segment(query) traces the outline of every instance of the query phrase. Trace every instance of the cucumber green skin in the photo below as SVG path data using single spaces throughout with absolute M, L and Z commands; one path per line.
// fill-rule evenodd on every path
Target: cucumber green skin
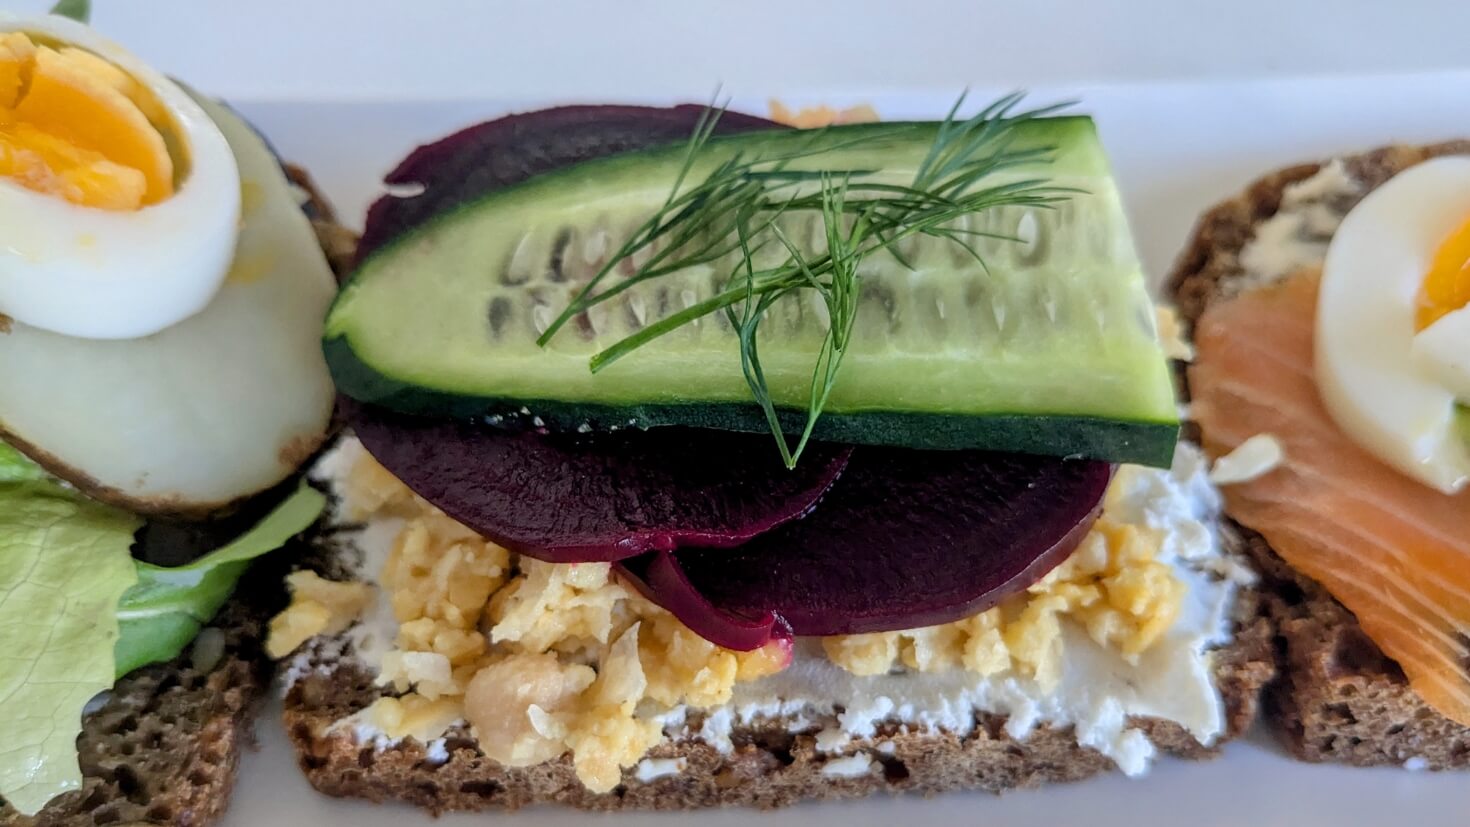
M 852 444 L 896 445 L 925 450 L 991 450 L 1170 467 L 1180 430 L 1176 422 L 1108 419 L 1084 416 L 1023 414 L 954 415 L 911 412 L 824 413 L 813 432 L 816 440 Z M 358 359 L 345 339 L 327 340 L 325 349 L 340 392 L 354 399 L 410 414 L 477 420 L 503 421 L 566 432 L 685 426 L 758 433 L 770 432 L 763 413 L 753 404 L 710 403 L 613 405 L 552 400 L 500 399 L 443 392 L 406 383 L 380 373 Z M 800 434 L 805 424 L 805 411 L 781 410 L 782 429 L 789 434 Z
M 525 412 L 558 431 L 679 425 L 766 433 L 770 429 L 761 411 L 748 398 L 714 397 L 685 400 L 573 396 L 549 400 L 544 393 L 513 393 L 497 396 L 487 388 L 455 388 L 377 368 L 366 354 L 373 341 L 353 342 L 366 333 L 354 320 L 352 297 L 365 286 L 376 262 L 439 224 L 492 200 L 517 197 L 528 187 L 553 187 L 563 191 L 586 192 L 589 167 L 595 167 L 597 180 L 633 181 L 644 164 L 682 161 L 683 143 L 657 149 L 606 158 L 547 173 L 442 214 L 384 245 L 362 262 L 342 290 L 327 319 L 324 348 L 339 390 L 347 396 L 407 413 L 468 418 L 511 416 Z M 816 438 L 840 442 L 901 445 L 921 449 L 990 449 L 1168 466 L 1178 431 L 1171 392 L 1165 377 L 1148 409 L 1107 415 L 1062 410 L 943 410 L 869 410 L 864 400 L 833 401 L 817 425 Z M 1105 159 L 1096 148 L 1095 130 L 1089 118 L 1055 118 L 1028 123 L 1016 146 L 1081 142 L 1089 148 L 1060 158 L 1042 174 L 1109 175 Z M 912 148 L 917 137 L 931 135 L 932 123 L 884 123 L 836 128 L 828 133 L 843 140 L 861 136 L 878 160 L 887 145 Z M 759 155 L 763 148 L 791 141 L 792 132 L 784 131 L 713 139 L 712 148 L 726 142 L 740 151 Z M 788 434 L 799 434 L 805 422 L 805 410 L 782 409 L 782 425 Z M 861 166 L 874 161 L 855 160 L 849 155 L 843 163 Z M 1167 377 L 1161 353 L 1157 375 Z
M 1462 440 L 1469 451 L 1470 449 L 1470 403 L 1462 403 L 1457 405 L 1456 416 L 1457 427 Z

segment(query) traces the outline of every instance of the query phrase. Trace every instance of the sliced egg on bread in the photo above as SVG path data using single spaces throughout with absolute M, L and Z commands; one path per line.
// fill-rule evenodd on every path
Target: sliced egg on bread
M 183 89 L 89 27 L 65 18 L 0 16 L 0 314 L 27 325 L 72 336 L 95 338 L 136 338 L 158 332 L 202 310 L 217 293 L 231 266 L 240 217 L 241 191 L 234 156 L 220 128 Z
M 1450 156 L 1427 161 L 1404 171 L 1370 193 L 1346 216 L 1330 244 L 1322 276 L 1315 341 L 1317 378 L 1325 403 L 1339 425 L 1355 440 L 1400 471 L 1444 493 L 1454 493 L 1470 483 L 1470 443 L 1466 439 L 1463 402 L 1470 401 L 1470 156 Z
M 321 323 L 337 287 L 325 257 L 276 156 L 250 126 L 222 105 L 181 93 L 158 98 L 174 118 L 197 123 L 180 134 L 216 136 L 220 151 L 202 149 L 214 139 L 188 141 L 187 172 L 169 195 L 166 177 L 148 179 L 137 196 L 144 206 L 124 211 L 79 204 L 11 182 L 0 188 L 0 260 L 1 303 L 25 294 L 20 304 L 0 304 L 9 316 L 0 327 L 0 437 L 93 497 L 142 513 L 203 517 L 275 485 L 293 474 L 327 437 L 335 396 L 320 345 Z M 30 247 L 37 237 L 18 231 L 8 210 L 23 212 L 16 194 L 53 208 L 47 246 Z M 86 28 L 49 18 L 46 26 L 25 24 L 26 32 L 45 31 L 111 57 Z M 156 211 L 189 203 L 212 216 L 202 223 Z M 62 284 L 88 296 L 72 301 L 31 288 Z M 179 201 L 191 193 L 223 192 L 219 201 Z M 116 217 L 116 237 L 102 233 L 97 217 Z M 130 310 L 147 317 L 147 326 L 123 327 Z M 137 333 L 161 325 L 155 333 L 127 338 L 102 338 L 103 334 Z M 151 77 L 129 62 L 129 75 Z M 96 306 L 107 295 L 114 308 Z

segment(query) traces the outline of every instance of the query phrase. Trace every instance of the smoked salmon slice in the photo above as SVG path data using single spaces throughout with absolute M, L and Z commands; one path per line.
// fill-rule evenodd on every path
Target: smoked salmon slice
M 1413 690 L 1438 712 L 1462 725 L 1470 725 L 1470 491 L 1448 496 L 1398 473 L 1358 445 L 1337 427 L 1319 396 L 1313 369 L 1313 332 L 1320 271 L 1308 269 L 1272 286 L 1213 303 L 1201 317 L 1195 331 L 1196 360 L 1189 370 L 1192 417 L 1201 427 L 1204 448 L 1211 457 L 1221 457 L 1252 436 L 1271 433 L 1284 445 L 1285 460 L 1277 468 L 1253 480 L 1223 487 L 1228 512 L 1237 522 L 1261 534 L 1289 566 L 1316 580 L 1356 616 L 1364 631 L 1402 668 Z

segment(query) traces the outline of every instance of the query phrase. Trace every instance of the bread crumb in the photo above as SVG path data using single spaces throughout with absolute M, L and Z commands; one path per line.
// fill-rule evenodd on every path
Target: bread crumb
M 1209 479 L 1217 485 L 1228 485 L 1249 482 L 1270 473 L 1281 465 L 1285 459 L 1284 449 L 1280 441 L 1273 434 L 1263 433 L 1254 435 L 1240 444 L 1228 454 L 1217 459 L 1210 470 Z

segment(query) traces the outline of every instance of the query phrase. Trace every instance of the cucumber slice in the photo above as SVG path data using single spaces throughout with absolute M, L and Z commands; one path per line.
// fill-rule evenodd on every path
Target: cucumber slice
M 1456 422 L 1459 433 L 1467 449 L 1470 450 L 1470 403 L 1461 403 L 1456 406 Z
M 737 261 L 732 257 L 646 282 L 583 315 L 542 349 L 535 340 L 620 242 L 664 201 L 684 160 L 684 146 L 676 145 L 589 161 L 532 178 L 435 217 L 372 253 L 340 294 L 326 322 L 325 348 L 340 390 L 353 398 L 411 413 L 493 417 L 521 412 L 556 429 L 676 424 L 758 431 L 768 429 L 743 376 L 736 336 L 723 315 L 710 315 L 653 342 L 594 376 L 588 358 L 660 317 L 684 309 L 722 288 Z M 912 269 L 888 255 L 870 255 L 863 264 L 860 306 L 852 344 L 817 430 L 820 439 L 929 448 L 985 448 L 1167 465 L 1178 429 L 1173 388 L 1122 205 L 1090 118 L 1028 120 L 1015 126 L 1012 147 L 1055 146 L 1051 162 L 1008 169 L 985 180 L 986 185 L 1043 176 L 1054 184 L 1084 191 L 1054 209 L 1006 208 L 968 216 L 967 229 L 1022 236 L 1024 242 L 978 238 L 984 268 L 952 241 L 908 239 L 899 250 Z M 824 140 L 832 149 L 794 162 L 792 168 L 877 169 L 877 180 L 908 183 L 936 137 L 935 122 L 841 126 L 818 133 L 756 132 L 711 139 L 687 180 L 696 181 L 732 154 L 767 158 Z M 790 431 L 799 431 L 826 319 L 814 296 L 799 293 L 770 308 L 759 344 L 768 385 Z M 783 218 L 787 235 L 812 249 L 821 243 L 819 218 L 794 215 Z

